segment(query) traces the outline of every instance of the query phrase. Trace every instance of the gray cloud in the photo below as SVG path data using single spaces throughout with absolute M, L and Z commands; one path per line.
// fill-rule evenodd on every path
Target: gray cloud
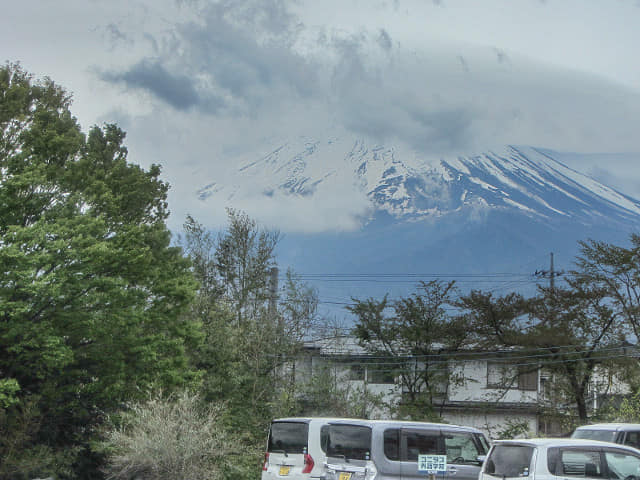
M 418 48 L 407 49 L 395 30 L 377 26 L 353 32 L 324 25 L 318 28 L 302 24 L 281 1 L 225 1 L 205 4 L 193 18 L 176 22 L 163 34 L 143 32 L 154 51 L 120 71 L 102 72 L 102 79 L 151 94 L 156 99 L 141 116 L 124 117 L 132 152 L 141 152 L 140 157 L 157 159 L 165 165 L 166 178 L 175 186 L 171 194 L 173 210 L 224 221 L 224 209 L 214 212 L 201 210 L 212 207 L 196 201 L 195 190 L 205 183 L 228 184 L 236 167 L 256 160 L 301 134 L 321 141 L 330 138 L 360 138 L 371 144 L 402 148 L 427 161 L 454 154 L 473 154 L 508 143 L 577 151 L 640 150 L 634 128 L 640 115 L 640 94 L 603 78 L 531 60 L 502 45 L 498 47 L 426 41 Z M 302 228 L 303 219 L 326 214 L 322 228 L 350 228 L 353 216 L 367 208 L 360 198 L 348 198 L 358 208 L 335 214 L 350 187 L 293 204 L 283 197 L 235 196 L 235 205 L 293 229 Z M 607 171 L 573 165 L 577 170 L 590 172 L 601 179 L 619 183 L 620 174 L 605 175 Z M 323 157 L 322 162 L 340 161 L 335 158 Z
M 460 53 L 460 46 L 427 47 L 421 52 L 396 51 L 391 54 L 379 55 L 372 60 L 366 46 L 367 36 L 359 35 L 335 43 L 341 54 L 332 79 L 332 104 L 349 130 L 355 133 L 371 136 L 385 142 L 402 141 L 425 153 L 463 153 L 507 143 L 542 145 L 553 148 L 586 151 L 595 149 L 636 150 L 640 147 L 628 118 L 640 118 L 640 94 L 596 76 L 548 66 L 492 48 L 467 48 Z
M 127 34 L 123 32 L 121 28 L 114 23 L 109 23 L 104 29 L 109 42 L 114 45 L 116 45 L 122 42 L 126 44 L 131 42 L 131 40 Z
M 224 184 L 237 166 L 260 158 L 295 137 L 356 139 L 405 151 L 423 159 L 436 159 L 451 153 L 472 154 L 509 143 L 580 152 L 640 151 L 640 139 L 636 132 L 640 117 L 640 69 L 634 55 L 639 36 L 637 0 L 610 2 L 605 8 L 597 0 L 552 2 L 491 0 L 462 2 L 398 0 L 344 2 L 336 0 L 136 0 L 41 2 L 35 10 L 29 2 L 9 2 L 0 32 L 5 58 L 19 60 L 36 75 L 48 75 L 74 93 L 74 111 L 84 125 L 117 120 L 128 133 L 127 141 L 132 162 L 162 164 L 164 178 L 172 184 L 172 211 L 192 211 L 195 187 L 209 181 Z M 597 156 L 589 163 L 579 156 L 572 166 L 629 191 L 640 191 L 639 163 Z M 327 191 L 323 201 L 336 200 L 333 211 L 307 201 L 295 213 L 285 199 L 270 198 L 274 219 L 284 210 L 298 219 L 326 213 L 326 224 L 330 228 L 344 195 Z M 216 212 L 200 212 L 225 221 L 224 207 L 215 205 Z M 320 162 L 337 161 L 327 155 Z
M 378 45 L 383 49 L 389 51 L 392 47 L 392 42 L 391 38 L 389 34 L 386 30 L 382 29 L 381 28 L 378 38 Z
M 286 2 L 275 0 L 223 1 L 206 3 L 196 12 L 197 20 L 178 22 L 163 38 L 154 38 L 156 56 L 135 63 L 124 72 L 103 72 L 102 78 L 135 89 L 143 89 L 180 111 L 193 110 L 220 118 L 252 117 L 281 125 L 280 137 L 322 130 L 327 119 L 352 134 L 368 136 L 382 142 L 401 142 L 428 153 L 466 152 L 503 143 L 532 144 L 555 148 L 588 149 L 600 141 L 631 149 L 635 140 L 624 118 L 640 116 L 638 95 L 596 77 L 535 63 L 502 47 L 473 47 L 450 44 L 424 45 L 420 52 L 394 47 L 391 34 L 386 28 L 348 32 L 325 29 L 315 32 L 294 16 Z M 629 100 L 620 104 L 616 99 L 622 95 Z
M 105 81 L 113 83 L 120 83 L 131 89 L 142 89 L 148 91 L 178 110 L 187 110 L 200 103 L 200 98 L 193 84 L 193 79 L 188 76 L 168 72 L 157 60 L 143 59 L 126 71 L 120 73 L 110 72 L 102 72 L 98 74 Z
M 208 3 L 197 11 L 197 20 L 176 23 L 170 33 L 158 39 L 147 33 L 143 36 L 153 44 L 155 55 L 154 60 L 144 59 L 122 72 L 101 72 L 101 79 L 110 82 L 119 82 L 130 88 L 143 89 L 175 108 L 182 110 L 192 108 L 212 114 L 219 114 L 221 109 L 234 114 L 257 114 L 257 109 L 286 98 L 311 95 L 314 89 L 315 69 L 307 59 L 292 50 L 292 42 L 296 34 L 296 23 L 280 0 L 268 0 L 237 2 L 225 0 L 220 2 Z M 197 2 L 185 4 L 193 7 Z
M 509 58 L 507 54 L 506 54 L 504 50 L 498 48 L 494 48 L 498 63 L 503 64 L 503 63 L 507 63 L 509 62 Z

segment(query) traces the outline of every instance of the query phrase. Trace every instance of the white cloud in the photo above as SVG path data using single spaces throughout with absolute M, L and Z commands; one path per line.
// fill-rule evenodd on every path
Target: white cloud
M 237 166 L 255 159 L 296 135 L 323 137 L 328 129 L 373 139 L 388 146 L 407 146 L 427 156 L 475 153 L 502 143 L 525 144 L 565 151 L 590 152 L 640 151 L 636 125 L 640 123 L 640 68 L 634 48 L 640 43 L 640 10 L 632 0 L 607 3 L 579 0 L 537 2 L 526 0 L 393 1 L 355 0 L 351 3 L 267 0 L 176 1 L 116 0 L 108 3 L 77 0 L 58 4 L 40 0 L 34 4 L 14 4 L 0 22 L 0 57 L 23 61 L 25 67 L 39 75 L 48 74 L 75 94 L 75 111 L 83 125 L 116 120 L 126 131 L 131 160 L 146 166 L 154 162 L 163 165 L 164 178 L 172 184 L 171 207 L 179 225 L 186 211 L 212 224 L 225 221 L 224 205 L 214 212 L 204 211 L 194 192 L 207 181 L 230 179 Z M 319 201 L 303 200 L 293 205 L 288 198 L 242 197 L 235 206 L 266 220 L 311 228 L 312 224 L 346 229 L 367 207 L 349 188 L 338 186 Z M 617 162 L 583 164 L 601 179 L 629 179 L 621 187 L 640 185 L 640 166 Z

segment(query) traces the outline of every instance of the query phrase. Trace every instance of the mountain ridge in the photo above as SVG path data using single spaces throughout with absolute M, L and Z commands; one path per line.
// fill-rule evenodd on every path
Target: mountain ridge
M 348 146 L 346 141 L 330 140 L 323 142 L 307 139 L 302 142 L 282 144 L 258 160 L 249 162 L 238 168 L 232 185 L 209 184 L 198 190 L 197 195 L 203 201 L 218 195 L 229 201 L 242 190 L 244 182 L 260 186 L 262 195 L 269 197 L 279 193 L 292 199 L 313 197 L 322 187 L 328 188 L 337 178 L 346 179 L 367 198 L 373 211 L 385 211 L 397 219 L 416 220 L 438 217 L 466 209 L 485 209 L 518 210 L 525 215 L 543 218 L 569 217 L 586 225 L 615 222 L 625 224 L 640 218 L 640 202 L 569 167 L 552 157 L 549 151 L 532 147 L 508 145 L 500 151 L 493 150 L 477 155 L 425 160 L 416 155 L 412 158 L 402 158 L 395 149 L 377 145 L 369 146 L 362 140 L 355 140 Z
M 504 293 L 511 289 L 530 294 L 543 279 L 534 277 L 534 272 L 547 266 L 550 252 L 554 252 L 558 270 L 570 270 L 574 259 L 579 253 L 579 242 L 590 238 L 625 246 L 631 233 L 640 230 L 640 202 L 556 160 L 549 150 L 523 146 L 506 146 L 477 155 L 426 159 L 416 153 L 364 142 L 333 139 L 326 141 L 301 139 L 278 146 L 257 160 L 244 163 L 229 184 L 209 184 L 196 192 L 203 201 L 231 202 L 245 190 L 257 191 L 258 199 L 280 198 L 291 202 L 312 200 L 319 203 L 341 195 L 336 186 L 358 193 L 369 207 L 354 229 L 305 232 L 286 231 L 277 250 L 278 264 L 304 274 L 331 274 L 324 280 L 313 277 L 322 304 L 328 302 L 332 316 L 346 315 L 341 306 L 356 298 L 409 295 L 421 282 L 435 278 L 462 279 L 459 285 L 466 289 L 483 288 L 490 284 L 468 281 L 469 275 L 487 275 L 495 280 L 497 272 L 511 272 L 511 282 L 491 284 L 493 292 Z M 410 275 L 410 279 L 389 284 L 388 275 Z M 368 275 L 366 280 L 347 281 L 350 275 Z

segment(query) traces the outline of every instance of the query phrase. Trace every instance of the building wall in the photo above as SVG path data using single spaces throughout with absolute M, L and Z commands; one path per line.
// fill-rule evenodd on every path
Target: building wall
M 538 398 L 537 385 L 536 381 L 536 390 L 519 390 L 517 379 L 507 378 L 505 386 L 497 387 L 488 385 L 488 362 L 481 360 L 452 364 L 451 373 L 451 382 L 449 390 L 448 400 L 452 402 L 492 402 L 501 403 L 536 404 Z
M 494 440 L 501 437 L 503 432 L 511 425 L 526 423 L 528 430 L 529 436 L 538 436 L 538 419 L 537 414 L 524 412 L 516 413 L 508 413 L 492 412 L 486 413 L 474 411 L 453 411 L 444 413 L 443 417 L 446 422 L 452 424 L 469 426 L 477 428 L 483 431 L 489 440 Z
M 510 361 L 507 355 L 497 358 L 495 354 L 485 358 L 479 357 L 461 362 L 450 362 L 444 369 L 444 378 L 449 378 L 449 385 L 443 393 L 443 404 L 436 407 L 446 422 L 477 427 L 482 430 L 491 438 L 497 438 L 511 426 L 526 424 L 530 435 L 567 433 L 558 430 L 557 425 L 543 425 L 546 418 L 539 417 L 536 412 L 547 404 L 557 405 L 557 398 L 549 396 L 549 393 L 558 393 L 553 378 L 547 372 L 535 370 L 535 366 L 524 368 Z M 308 377 L 329 366 L 338 386 L 343 386 L 353 392 L 360 392 L 366 389 L 367 393 L 380 396 L 383 402 L 392 407 L 367 412 L 371 418 L 391 418 L 393 407 L 402 400 L 401 385 L 397 382 L 377 383 L 370 380 L 380 377 L 368 369 L 378 368 L 375 359 L 368 359 L 365 353 L 347 342 L 344 346 L 335 347 L 336 354 L 322 348 L 311 349 L 308 355 L 300 358 L 293 369 L 297 380 Z M 610 377 L 606 371 L 597 371 L 593 378 L 591 389 L 592 397 L 596 398 L 600 395 L 629 393 L 628 385 L 618 379 Z M 563 397 L 562 402 L 571 410 L 571 399 Z M 505 381 L 500 380 L 500 371 L 505 372 Z M 520 381 L 523 373 L 529 375 L 525 381 Z M 590 407 L 598 408 L 594 400 Z

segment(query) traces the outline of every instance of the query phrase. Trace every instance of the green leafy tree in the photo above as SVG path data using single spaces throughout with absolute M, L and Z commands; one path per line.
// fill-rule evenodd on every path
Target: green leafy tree
M 224 401 L 228 407 L 225 422 L 226 427 L 241 434 L 231 455 L 235 460 L 225 468 L 225 475 L 230 478 L 249 478 L 254 476 L 263 452 L 265 437 L 270 419 L 278 415 L 289 415 L 295 410 L 297 389 L 290 366 L 291 357 L 298 351 L 316 319 L 317 294 L 288 270 L 279 298 L 274 297 L 271 285 L 271 271 L 277 265 L 275 251 L 279 233 L 260 228 L 256 222 L 243 213 L 229 209 L 227 228 L 217 234 L 208 230 L 191 216 L 186 219 L 182 244 L 192 261 L 194 274 L 200 285 L 188 316 L 202 324 L 206 337 L 201 348 L 194 353 L 197 364 L 204 372 L 205 398 L 209 401 Z
M 70 97 L 49 79 L 37 81 L 15 64 L 0 68 L 0 310 L 0 372 L 5 380 L 15 381 L 19 388 L 9 394 L 19 402 L 7 414 L 34 395 L 39 398 L 40 428 L 33 435 L 33 445 L 46 444 L 56 448 L 87 444 L 91 431 L 107 412 L 119 408 L 123 401 L 138 398 L 152 384 L 174 389 L 198 381 L 198 374 L 190 365 L 186 350 L 197 344 L 200 337 L 199 324 L 180 316 L 193 297 L 195 283 L 181 250 L 170 245 L 171 236 L 165 225 L 167 185 L 159 179 L 160 167 L 152 166 L 148 171 L 128 162 L 123 133 L 115 124 L 92 128 L 86 138 L 70 111 Z M 95 460 L 87 456 L 77 470 L 95 468 Z
M 633 393 L 625 396 L 618 402 L 613 402 L 602 409 L 598 413 L 598 421 L 609 422 L 640 423 L 640 390 L 636 389 Z
M 580 422 L 586 422 L 589 415 L 587 401 L 590 395 L 589 388 L 598 377 L 622 371 L 626 359 L 614 354 L 624 341 L 626 330 L 608 301 L 603 290 L 577 277 L 567 277 L 567 286 L 560 288 L 541 288 L 538 295 L 530 299 L 526 299 L 516 293 L 496 298 L 490 293 L 474 291 L 460 299 L 460 306 L 471 313 L 479 344 L 495 349 L 496 345 L 506 348 L 515 348 L 512 363 L 523 368 L 514 369 L 513 382 L 506 381 L 507 385 L 514 384 L 518 374 L 542 369 L 552 381 L 547 406 L 556 411 L 573 409 Z
M 571 273 L 583 283 L 593 285 L 601 290 L 608 298 L 613 308 L 633 331 L 635 338 L 640 338 L 640 235 L 634 233 L 630 238 L 630 247 L 617 246 L 606 242 L 591 240 L 580 242 L 580 254 L 577 259 L 577 269 Z
M 228 209 L 229 224 L 228 230 L 222 233 L 218 239 L 214 256 L 216 269 L 219 279 L 219 283 L 224 290 L 225 295 L 235 312 L 238 327 L 263 315 L 265 302 L 269 300 L 270 295 L 269 288 L 270 270 L 276 266 L 274 251 L 279 239 L 279 232 L 259 228 L 256 221 L 250 218 L 246 214 L 232 209 Z
M 395 365 L 390 373 L 398 377 L 405 393 L 400 415 L 425 418 L 424 415 L 439 416 L 438 407 L 442 405 L 443 394 L 447 391 L 452 380 L 444 363 L 436 357 L 443 354 L 449 355 L 461 349 L 467 343 L 469 331 L 466 317 L 451 315 L 447 309 L 454 308 L 454 282 L 423 282 L 417 293 L 390 303 L 386 297 L 379 301 L 372 299 L 362 301 L 354 299 L 355 305 L 347 308 L 357 317 L 354 333 L 363 347 L 369 352 L 383 359 L 390 365 Z

